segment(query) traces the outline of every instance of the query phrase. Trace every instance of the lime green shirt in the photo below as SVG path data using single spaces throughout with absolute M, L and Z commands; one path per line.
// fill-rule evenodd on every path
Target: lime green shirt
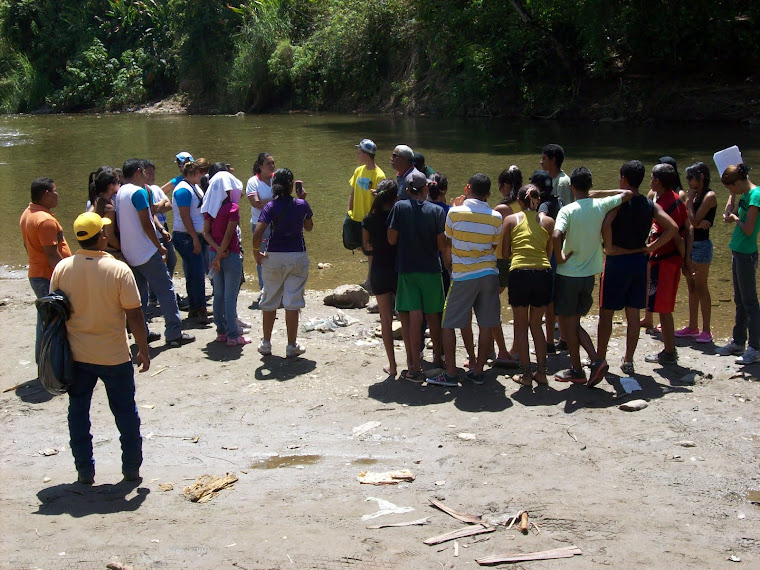
M 747 254 L 751 254 L 758 251 L 757 238 L 760 227 L 760 219 L 758 219 L 754 225 L 753 232 L 749 235 L 745 234 L 737 224 L 733 232 L 729 245 L 730 250 L 741 253 Z M 742 222 L 745 222 L 750 207 L 753 206 L 760 208 L 760 187 L 755 186 L 748 192 L 742 195 L 738 208 L 737 215 Z

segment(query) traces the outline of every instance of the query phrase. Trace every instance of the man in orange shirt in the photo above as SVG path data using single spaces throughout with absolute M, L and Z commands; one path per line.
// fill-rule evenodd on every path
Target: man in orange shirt
M 72 255 L 64 237 L 62 228 L 52 212 L 58 203 L 58 195 L 55 184 L 51 178 L 42 177 L 34 180 L 31 185 L 31 202 L 20 217 L 20 227 L 29 262 L 28 277 L 32 288 L 37 298 L 43 297 L 49 293 L 51 275 L 58 262 Z M 39 345 L 42 332 L 41 318 L 38 313 L 35 348 L 35 361 L 39 356 Z

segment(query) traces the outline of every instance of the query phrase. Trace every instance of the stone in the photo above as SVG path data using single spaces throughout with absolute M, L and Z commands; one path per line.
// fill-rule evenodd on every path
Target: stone
M 370 300 L 366 307 L 367 312 L 371 314 L 378 314 L 379 312 L 379 308 L 377 300 L 373 298 L 374 299 Z
M 323 301 L 325 305 L 341 308 L 362 308 L 366 306 L 369 301 L 370 294 L 364 288 L 359 285 L 342 285 L 335 289 L 326 296 Z
M 648 403 L 644 400 L 639 399 L 637 400 L 633 400 L 626 403 L 620 405 L 619 408 L 624 411 L 639 411 L 644 409 L 648 407 Z

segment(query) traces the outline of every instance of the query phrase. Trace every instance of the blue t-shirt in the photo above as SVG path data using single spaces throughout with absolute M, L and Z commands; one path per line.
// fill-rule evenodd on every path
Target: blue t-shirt
M 136 210 L 139 211 L 143 210 L 149 207 L 149 206 L 152 201 L 147 190 L 145 188 L 141 188 L 133 193 L 131 197 L 131 201 Z
M 397 273 L 440 273 L 441 269 L 438 246 L 438 236 L 444 233 L 445 227 L 445 213 L 443 209 L 427 201 L 421 202 L 415 199 L 397 201 L 390 213 L 387 223 L 388 227 L 399 232 L 397 252 Z

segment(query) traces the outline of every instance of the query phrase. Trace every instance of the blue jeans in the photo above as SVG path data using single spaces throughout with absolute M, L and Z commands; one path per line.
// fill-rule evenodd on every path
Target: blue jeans
M 271 234 L 271 225 L 269 225 L 263 233 L 260 248 L 260 252 L 265 252 L 267 248 L 269 239 Z M 257 275 L 260 291 L 263 291 L 264 286 L 262 269 L 261 265 L 256 264 Z M 254 232 L 256 224 L 252 224 L 252 232 Z
M 48 279 L 40 277 L 33 278 L 28 278 L 33 291 L 38 299 L 45 296 L 49 293 L 50 283 Z M 35 349 L 35 362 L 39 362 L 40 345 L 42 334 L 42 318 L 39 312 L 37 312 L 36 330 Z
M 170 277 L 173 278 L 177 262 L 177 255 L 175 251 L 175 246 L 173 239 L 167 242 L 162 239 L 160 241 L 167 251 L 166 256 L 166 264 Z M 157 300 L 157 295 L 149 285 L 149 298 L 154 304 Z M 168 225 L 164 224 L 165 229 L 168 231 Z
M 191 235 L 186 232 L 174 231 L 172 241 L 182 260 L 183 271 L 185 275 L 189 309 L 196 309 L 205 308 L 206 304 L 205 291 L 205 264 L 204 259 L 206 258 L 208 246 L 202 235 L 198 235 L 201 246 L 201 251 L 198 255 L 193 253 L 193 241 Z
M 746 254 L 733 251 L 732 256 L 732 272 L 734 291 L 735 311 L 735 325 L 733 329 L 733 342 L 743 346 L 748 339 L 749 346 L 756 349 L 760 349 L 760 306 L 758 302 L 756 276 L 758 265 L 758 253 Z
M 213 307 L 214 321 L 218 335 L 226 334 L 228 338 L 236 338 L 241 335 L 237 322 L 237 303 L 242 271 L 242 256 L 238 253 L 230 252 L 226 258 L 221 259 L 221 270 L 216 272 L 213 277 L 214 287 Z M 212 259 L 216 256 L 216 252 L 212 252 Z
M 165 340 L 170 341 L 179 338 L 182 333 L 180 316 L 172 281 L 169 275 L 167 267 L 157 250 L 152 257 L 145 264 L 138 266 L 131 266 L 140 292 L 143 314 L 147 316 L 148 294 L 148 284 L 156 294 L 165 320 Z
M 135 402 L 134 368 L 131 361 L 116 365 L 97 365 L 74 361 L 73 366 L 73 380 L 68 391 L 69 399 L 68 419 L 71 449 L 77 471 L 81 475 L 95 475 L 90 417 L 90 408 L 93 391 L 99 377 L 104 382 L 109 405 L 119 431 L 122 451 L 122 473 L 131 474 L 138 472 L 142 462 L 142 439 L 140 433 L 140 420 Z

